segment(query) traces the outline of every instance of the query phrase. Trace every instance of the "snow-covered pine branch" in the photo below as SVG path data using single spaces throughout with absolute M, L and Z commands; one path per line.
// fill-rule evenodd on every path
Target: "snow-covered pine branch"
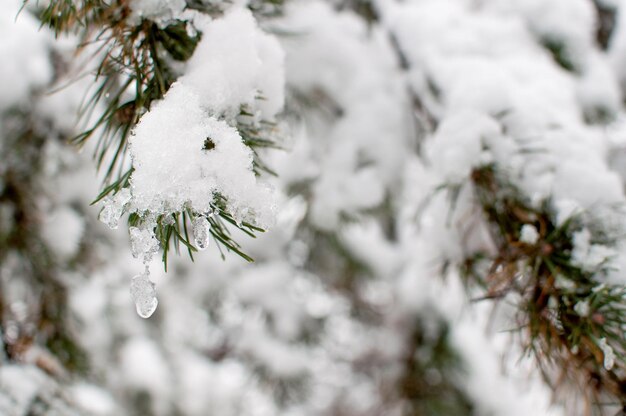
M 262 32 L 249 9 L 238 6 L 209 13 L 196 10 L 185 10 L 184 2 L 160 3 L 142 1 L 107 4 L 94 1 L 85 1 L 77 5 L 66 1 L 52 1 L 42 13 L 42 19 L 59 33 L 77 31 L 85 45 L 83 53 L 94 54 L 87 64 L 96 63 L 98 88 L 84 109 L 89 114 L 104 105 L 104 110 L 89 127 L 74 140 L 83 146 L 94 135 L 97 142 L 95 154 L 99 164 L 107 165 L 104 189 L 97 199 L 104 204 L 99 218 L 112 228 L 117 228 L 121 217 L 130 213 L 132 253 L 147 264 L 158 251 L 162 250 L 165 267 L 171 244 L 177 249 L 180 243 L 190 252 L 206 248 L 211 240 L 251 261 L 232 237 L 229 228 L 233 226 L 252 236 L 271 225 L 274 215 L 273 190 L 259 179 L 258 173 L 271 170 L 261 159 L 262 148 L 277 146 L 279 128 L 276 118 L 284 104 L 284 83 L 283 52 L 275 37 Z

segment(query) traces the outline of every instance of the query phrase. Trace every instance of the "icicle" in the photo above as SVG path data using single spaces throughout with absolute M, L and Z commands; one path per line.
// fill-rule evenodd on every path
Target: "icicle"
M 131 251 L 134 258 L 141 258 L 144 264 L 150 262 L 154 254 L 158 252 L 159 248 L 159 242 L 156 238 L 152 229 L 140 229 L 136 227 L 130 227 L 129 229 L 131 244 Z
M 145 272 L 132 278 L 130 288 L 131 296 L 135 304 L 138 315 L 143 318 L 148 318 L 153 314 L 156 309 L 158 304 L 158 300 L 156 297 L 156 292 L 155 285 L 149 278 L 149 271 L 147 265 Z
M 210 238 L 210 229 L 211 227 L 209 221 L 205 217 L 201 216 L 194 219 L 192 225 L 195 243 L 196 247 L 200 250 L 204 250 L 209 246 Z

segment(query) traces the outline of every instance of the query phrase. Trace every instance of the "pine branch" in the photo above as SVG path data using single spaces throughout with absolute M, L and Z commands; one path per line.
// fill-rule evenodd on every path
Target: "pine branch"
M 129 188 L 133 168 L 129 167 L 127 154 L 129 135 L 143 114 L 150 110 L 152 103 L 162 99 L 177 77 L 174 62 L 188 60 L 193 54 L 202 34 L 196 30 L 187 30 L 192 22 L 173 20 L 165 25 L 143 18 L 138 20 L 129 18 L 132 14 L 129 3 L 123 0 L 117 0 L 109 4 L 99 0 L 53 0 L 39 13 L 42 25 L 50 26 L 57 36 L 66 33 L 78 34 L 80 42 L 79 52 L 88 50 L 95 65 L 96 88 L 80 111 L 81 117 L 88 119 L 103 107 L 96 121 L 71 140 L 78 146 L 83 146 L 88 140 L 96 140 L 94 158 L 99 169 L 105 173 L 102 189 L 93 203 L 112 198 L 122 190 Z M 250 109 L 243 107 L 235 123 L 244 142 L 253 152 L 253 169 L 257 175 L 264 173 L 277 175 L 261 158 L 262 149 L 279 149 L 274 139 L 279 127 L 273 122 L 257 119 Z M 163 260 L 166 268 L 170 247 L 185 246 L 191 257 L 195 249 L 186 227 L 193 219 L 206 214 L 188 211 L 157 218 L 155 232 L 163 250 Z M 263 230 L 248 223 L 236 223 L 216 194 L 215 210 L 217 217 L 209 219 L 212 234 L 217 244 L 249 261 L 253 261 L 231 237 L 224 221 L 252 236 Z M 145 225 L 147 219 L 132 213 L 128 219 L 131 226 Z M 263 4 L 271 4 L 277 9 L 283 3 L 258 1 L 249 6 L 267 11 Z M 209 15 L 220 15 L 224 10 L 201 10 Z
M 602 277 L 607 271 L 602 263 L 594 270 L 586 270 L 574 259 L 574 234 L 584 228 L 593 230 L 592 242 L 615 243 L 609 233 L 589 226 L 581 214 L 572 216 L 561 224 L 555 222 L 556 215 L 550 201 L 546 201 L 537 208 L 531 205 L 522 194 L 494 164 L 474 169 L 471 179 L 475 194 L 490 227 L 492 239 L 497 245 L 497 256 L 485 258 L 484 253 L 467 258 L 464 265 L 465 275 L 472 278 L 486 288 L 485 299 L 501 300 L 512 292 L 521 297 L 518 310 L 519 330 L 525 334 L 527 352 L 534 355 L 546 378 L 555 389 L 561 387 L 564 379 L 584 393 L 591 391 L 589 400 L 597 404 L 605 397 L 611 397 L 622 405 L 626 404 L 624 389 L 626 385 L 626 340 L 623 336 L 623 329 L 626 325 L 626 288 L 606 283 Z M 520 233 L 524 226 L 532 226 L 538 233 L 536 241 L 526 241 Z

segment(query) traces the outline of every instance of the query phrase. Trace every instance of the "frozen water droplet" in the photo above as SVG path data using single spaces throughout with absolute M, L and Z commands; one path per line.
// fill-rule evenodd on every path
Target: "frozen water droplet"
M 134 258 L 142 258 L 143 262 L 147 263 L 152 260 L 153 255 L 159 251 L 159 242 L 156 238 L 152 229 L 140 229 L 136 227 L 130 227 L 129 229 L 131 244 L 131 251 Z
M 204 250 L 209 246 L 210 236 L 210 229 L 211 227 L 209 221 L 203 216 L 195 218 L 192 225 L 194 237 L 196 247 L 200 250 Z
M 158 304 L 158 300 L 156 297 L 156 292 L 155 285 L 149 278 L 149 273 L 147 269 L 143 274 L 138 275 L 132 278 L 130 288 L 131 296 L 135 304 L 138 315 L 143 318 L 148 318 L 153 314 L 156 309 Z

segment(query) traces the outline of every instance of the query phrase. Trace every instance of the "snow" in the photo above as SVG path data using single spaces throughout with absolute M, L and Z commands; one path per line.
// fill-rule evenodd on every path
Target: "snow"
M 133 0 L 129 3 L 133 14 L 132 18 L 139 20 L 140 19 L 149 19 L 159 21 L 169 21 L 179 17 L 183 11 L 186 5 L 184 0 Z
M 107 391 L 95 385 L 81 382 L 71 387 L 71 395 L 78 406 L 91 414 L 95 416 L 106 416 L 114 414 L 116 410 L 115 401 Z
M 501 128 L 495 120 L 490 117 L 471 110 L 460 111 L 449 117 L 439 126 L 426 151 L 435 169 L 439 169 L 444 179 L 451 183 L 455 183 L 467 178 L 473 168 L 486 163 L 491 161 L 483 157 L 483 149 L 489 147 L 490 143 L 500 140 Z
M 170 387 L 168 382 L 170 374 L 162 352 L 159 349 L 151 340 L 141 336 L 128 338 L 120 350 L 120 362 L 123 373 L 123 379 L 121 380 L 125 386 L 139 390 L 149 391 L 161 395 L 165 398 Z
M 198 29 L 202 32 L 202 39 L 188 63 L 186 72 L 180 82 L 194 90 L 198 94 L 201 105 L 212 115 L 229 114 L 233 115 L 238 113 L 241 105 L 249 105 L 264 118 L 271 119 L 282 109 L 284 102 L 284 53 L 276 38 L 261 31 L 250 11 L 235 6 L 219 19 L 201 24 Z
M 606 370 L 610 370 L 614 367 L 615 363 L 615 355 L 614 351 L 611 346 L 608 345 L 605 338 L 601 338 L 598 345 L 602 352 L 604 357 L 603 360 L 603 365 Z
M 520 241 L 530 245 L 536 244 L 539 238 L 539 234 L 535 226 L 530 224 L 524 224 L 520 231 Z
M 617 255 L 617 253 L 614 249 L 601 244 L 594 244 L 591 240 L 591 232 L 586 228 L 573 234 L 572 240 L 573 244 L 573 248 L 571 256 L 573 263 L 583 268 L 584 270 L 593 272 L 597 271 L 601 265 Z
M 207 213 L 212 210 L 212 204 L 217 192 L 226 198 L 229 210 L 237 220 L 246 220 L 267 228 L 273 219 L 272 194 L 268 187 L 258 183 L 252 170 L 252 152 L 244 144 L 237 130 L 226 122 L 211 116 L 203 109 L 199 97 L 192 88 L 181 82 L 172 86 L 162 101 L 157 103 L 141 119 L 130 139 L 130 152 L 135 170 L 131 176 L 132 209 L 157 215 L 180 212 L 185 205 L 199 213 Z M 208 138 L 215 144 L 212 150 L 203 150 Z
M 18 107 L 27 104 L 30 93 L 45 86 L 52 80 L 53 70 L 49 57 L 51 42 L 50 33 L 44 29 L 40 30 L 40 24 L 30 13 L 28 9 L 22 11 L 18 17 L 18 12 L 22 5 L 20 1 L 10 0 L 2 0 L 0 6 L 4 10 L 0 15 L 0 54 L 3 58 L 3 62 L 0 66 L 0 79 L 2 79 L 0 99 L 0 112 L 6 111 L 11 107 Z
M 84 232 L 85 224 L 82 218 L 76 211 L 69 207 L 65 206 L 61 206 L 50 213 L 42 228 L 42 238 L 52 249 L 56 255 L 62 258 L 67 259 L 71 258 L 77 254 Z
M 576 303 L 574 307 L 574 311 L 581 317 L 588 317 L 590 313 L 590 307 L 588 299 L 583 301 L 580 301 Z

